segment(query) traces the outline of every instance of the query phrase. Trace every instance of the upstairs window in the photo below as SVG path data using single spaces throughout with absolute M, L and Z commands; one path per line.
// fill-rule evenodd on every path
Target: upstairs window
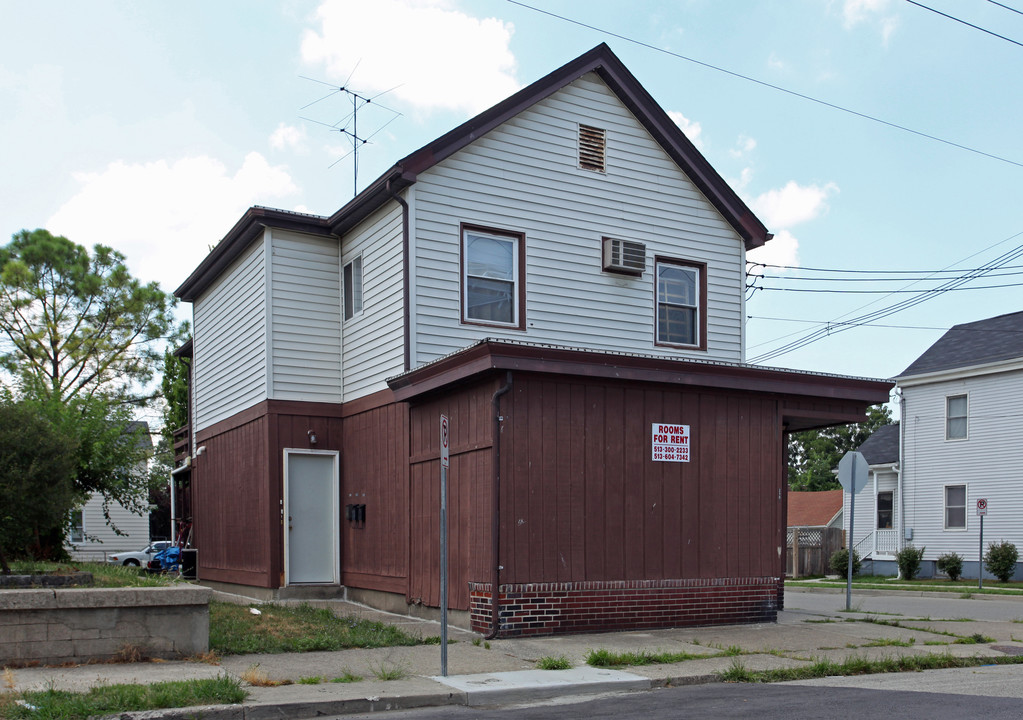
M 345 321 L 350 320 L 361 313 L 363 309 L 363 268 L 361 254 L 343 266 L 344 315 Z
M 949 530 L 966 530 L 966 508 L 967 490 L 966 485 L 946 485 L 944 489 L 944 529 Z
M 512 327 L 524 329 L 524 282 L 523 278 L 524 254 L 524 236 L 520 234 L 463 226 L 462 231 L 462 322 Z
M 968 395 L 947 396 L 946 401 L 946 440 L 955 440 L 968 439 Z
M 656 344 L 705 349 L 705 266 L 680 261 L 657 259 L 656 264 Z

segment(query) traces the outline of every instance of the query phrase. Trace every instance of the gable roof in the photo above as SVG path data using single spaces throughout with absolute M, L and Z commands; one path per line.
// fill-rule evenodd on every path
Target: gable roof
M 790 527 L 815 527 L 828 525 L 843 508 L 843 489 L 824 491 L 788 491 L 787 524 Z
M 899 422 L 879 427 L 874 431 L 868 439 L 861 444 L 857 450 L 864 455 L 869 466 L 897 463 L 900 457 L 900 443 Z
M 228 234 L 175 292 L 179 298 L 192 302 L 243 251 L 268 222 L 286 222 L 290 229 L 321 234 L 326 231 L 341 236 L 393 198 L 401 190 L 415 183 L 419 175 L 523 111 L 592 71 L 599 76 L 715 207 L 743 240 L 747 251 L 763 245 L 773 236 L 744 202 L 715 170 L 674 122 L 604 42 L 594 48 L 400 160 L 349 202 L 328 218 L 260 208 L 251 208 Z M 309 225 L 305 231 L 297 225 Z
M 901 378 L 992 363 L 1023 357 L 1023 312 L 1016 312 L 982 320 L 956 325 L 951 328 L 897 377 Z

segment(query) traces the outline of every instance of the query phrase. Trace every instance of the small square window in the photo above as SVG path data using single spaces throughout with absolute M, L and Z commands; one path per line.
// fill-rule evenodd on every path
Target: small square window
M 949 485 L 944 487 L 944 525 L 945 529 L 966 529 L 966 502 L 967 496 L 966 485 Z
M 361 254 L 343 266 L 344 313 L 344 320 L 350 320 L 361 313 L 363 309 L 363 264 Z
M 968 439 L 968 395 L 949 396 L 946 399 L 946 440 Z

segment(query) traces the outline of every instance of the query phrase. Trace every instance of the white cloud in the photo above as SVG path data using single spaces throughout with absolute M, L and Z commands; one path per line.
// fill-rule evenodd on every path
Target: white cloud
M 283 150 L 288 149 L 303 153 L 307 151 L 305 143 L 306 137 L 306 132 L 304 127 L 298 127 L 286 124 L 282 121 L 270 136 L 269 141 L 271 148 L 278 150 Z
M 776 70 L 783 70 L 787 69 L 787 64 L 772 51 L 769 56 L 767 63 L 769 68 Z
M 691 142 L 699 149 L 703 150 L 703 144 L 701 136 L 702 131 L 702 127 L 700 123 L 686 118 L 681 112 L 675 111 L 669 111 L 668 114 L 671 120 L 676 123 Z
M 828 196 L 838 192 L 838 187 L 834 184 L 801 186 L 794 181 L 789 181 L 784 187 L 763 193 L 752 202 L 752 210 L 771 228 L 786 229 L 815 218 L 826 212 Z
M 883 43 L 887 46 L 888 42 L 898 25 L 898 17 L 888 12 L 892 0 L 844 0 L 842 7 L 843 23 L 846 29 L 851 29 L 861 24 L 874 22 L 876 21 L 880 29 Z
M 782 265 L 796 268 L 799 264 L 798 250 L 799 246 L 798 240 L 787 230 L 781 230 L 766 244 L 747 253 L 747 261 L 752 262 L 763 263 L 771 265 Z M 762 269 L 758 268 L 750 271 L 762 275 Z
M 246 156 L 241 167 L 232 176 L 222 162 L 206 156 L 189 157 L 171 161 L 163 160 L 142 164 L 112 163 L 98 173 L 75 173 L 75 180 L 82 185 L 78 193 L 62 205 L 46 224 L 47 229 L 88 247 L 98 243 L 109 245 L 125 253 L 131 273 L 145 282 L 156 280 L 166 292 L 175 289 L 235 223 L 248 207 L 298 193 L 298 188 L 283 167 L 270 165 L 262 155 L 253 151 Z
M 737 139 L 735 146 L 728 152 L 732 157 L 739 158 L 750 152 L 756 148 L 756 141 L 754 138 L 744 135 L 740 135 Z
M 301 48 L 303 60 L 310 65 L 321 67 L 329 80 L 344 83 L 351 76 L 351 88 L 371 95 L 393 89 L 387 97 L 402 100 L 424 111 L 440 109 L 477 112 L 512 94 L 520 87 L 514 77 L 516 61 L 509 47 L 514 25 L 495 18 L 477 18 L 458 11 L 449 0 L 325 0 L 315 13 L 320 24 L 319 31 L 306 31 Z M 380 28 L 382 32 L 368 32 L 372 28 Z

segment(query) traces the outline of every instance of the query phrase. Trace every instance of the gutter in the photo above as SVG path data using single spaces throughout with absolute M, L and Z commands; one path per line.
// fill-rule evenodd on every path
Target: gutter
M 491 584 L 491 628 L 485 639 L 494 639 L 499 634 L 499 612 L 500 608 L 499 595 L 500 572 L 503 568 L 499 563 L 500 539 L 500 448 L 501 424 L 504 419 L 500 412 L 500 398 L 510 391 L 512 386 L 512 373 L 509 369 L 506 374 L 505 384 L 496 390 L 492 397 L 493 418 L 492 461 L 492 515 L 491 542 L 492 561 Z
M 402 274 L 403 296 L 403 367 L 405 372 L 410 371 L 411 365 L 410 294 L 410 234 L 409 207 L 407 201 L 398 194 L 399 190 L 392 186 L 392 179 L 388 178 L 385 187 L 387 193 L 402 207 Z

